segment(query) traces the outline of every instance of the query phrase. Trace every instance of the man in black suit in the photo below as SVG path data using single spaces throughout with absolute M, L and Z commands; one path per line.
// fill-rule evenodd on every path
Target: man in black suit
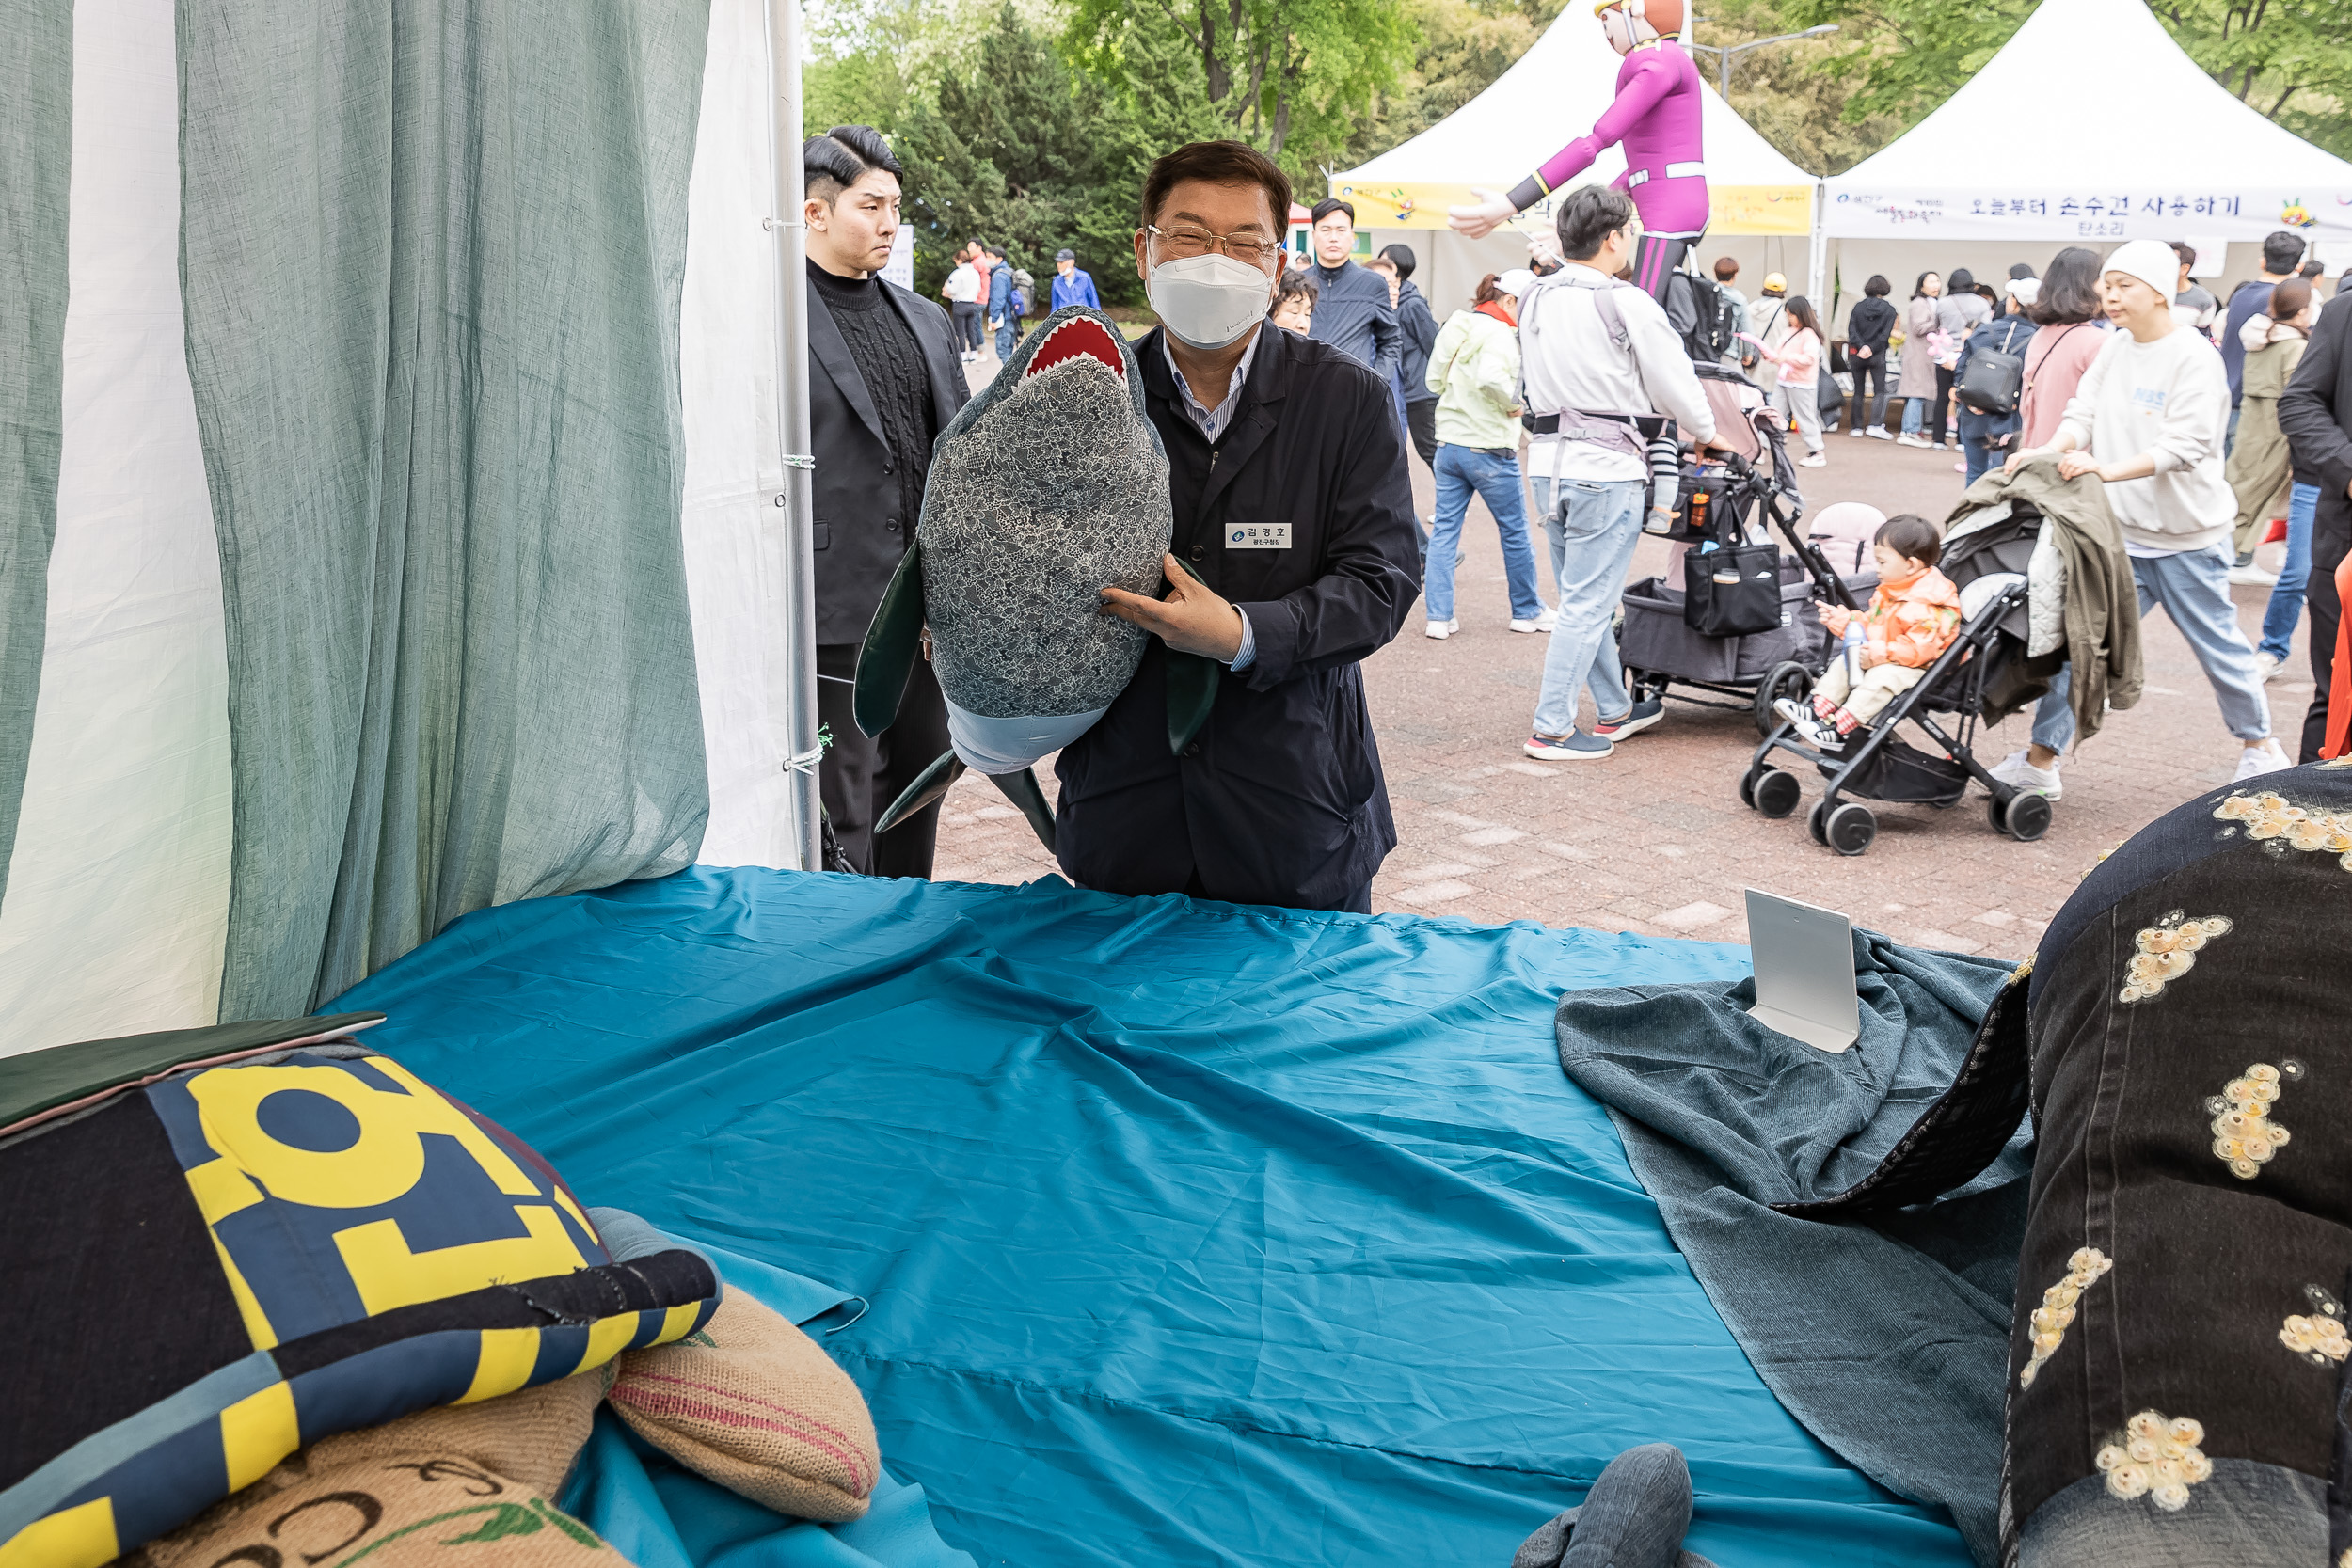
M 875 876 L 930 876 L 940 808 L 935 804 L 877 838 L 871 825 L 916 775 L 949 748 L 943 697 L 927 662 L 917 662 L 895 723 L 879 736 L 865 737 L 851 715 L 857 653 L 876 607 L 917 527 L 933 439 L 969 397 L 946 314 L 938 306 L 881 278 L 899 223 L 900 168 L 879 133 L 868 126 L 840 126 L 804 143 L 811 422 L 814 457 L 814 547 L 819 716 L 832 736 L 820 768 L 821 799 L 850 863 Z
M 1279 276 L 1290 183 L 1274 163 L 1243 143 L 1194 143 L 1160 158 L 1147 174 L 1135 260 L 1163 325 L 1135 345 L 1148 408 L 1168 457 L 1174 529 L 1164 599 L 1104 588 L 1104 610 L 1153 633 L 1136 676 L 1096 725 L 1059 754 L 1057 850 L 1064 870 L 1080 884 L 1127 894 L 1184 893 L 1240 902 L 1368 911 L 1373 874 L 1396 842 L 1359 664 L 1398 633 L 1419 589 L 1417 537 L 1404 439 L 1386 378 L 1337 348 L 1264 325 Z M 1170 754 L 1168 674 L 1174 654 L 1215 661 L 1216 699 L 1207 720 L 1181 755 Z

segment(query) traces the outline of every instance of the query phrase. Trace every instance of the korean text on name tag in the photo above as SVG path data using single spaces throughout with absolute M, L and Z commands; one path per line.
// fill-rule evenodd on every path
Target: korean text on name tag
M 1226 530 L 1225 547 L 1229 549 L 1289 549 L 1292 544 L 1292 524 L 1282 523 L 1261 525 L 1231 525 Z

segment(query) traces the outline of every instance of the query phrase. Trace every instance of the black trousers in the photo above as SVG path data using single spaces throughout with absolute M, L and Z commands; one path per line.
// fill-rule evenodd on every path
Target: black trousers
M 1931 439 L 1937 444 L 1946 443 L 1948 415 L 1955 378 L 1955 370 L 1938 365 L 1936 369 L 1936 386 Z
M 976 302 L 951 301 L 952 333 L 960 350 L 977 350 L 982 344 L 981 307 Z
M 1883 349 L 1866 359 L 1847 358 L 1853 376 L 1853 396 L 1848 421 L 1849 431 L 1865 431 L 1883 422 L 1888 399 L 1887 372 Z
M 1433 472 L 1438 445 L 1435 418 L 1438 400 L 1430 397 L 1405 403 L 1406 424 L 1413 447 L 1422 461 Z
M 871 826 L 923 769 L 949 749 L 945 702 L 928 661 L 917 659 L 896 722 L 878 736 L 868 737 L 858 729 L 853 714 L 853 678 L 859 649 L 855 644 L 830 644 L 818 647 L 818 715 L 832 736 L 819 768 L 820 796 L 841 848 L 851 865 L 872 876 L 930 878 L 932 869 L 940 805 L 934 804 L 877 838 Z
M 2307 634 L 2310 640 L 2310 659 L 2316 685 L 2303 725 L 2298 762 L 2307 764 L 2318 761 L 2326 732 L 2328 702 L 2342 608 L 2335 584 L 2335 573 L 2352 546 L 2352 510 L 2341 498 L 2324 499 L 2313 527 L 2311 573 L 2306 591 Z

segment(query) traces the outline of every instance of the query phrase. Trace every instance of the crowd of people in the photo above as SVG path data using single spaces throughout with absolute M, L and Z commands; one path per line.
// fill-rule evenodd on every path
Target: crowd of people
M 1749 300 L 1728 256 L 1708 269 L 1729 320 L 1718 366 L 1706 365 L 1654 290 L 1628 283 L 1642 234 L 1636 208 L 1622 192 L 1580 186 L 1557 200 L 1554 231 L 1523 266 L 1484 276 L 1458 309 L 1439 309 L 1414 282 L 1419 258 L 1402 244 L 1359 259 L 1357 213 L 1338 198 L 1312 206 L 1303 251 L 1287 246 L 1288 188 L 1228 144 L 1203 144 L 1197 183 L 1226 188 L 1231 230 L 1147 205 L 1135 258 L 1162 325 L 1136 346 L 1150 383 L 1171 388 L 1161 434 L 1172 463 L 1200 445 L 1200 474 L 1178 483 L 1178 556 L 1166 610 L 1131 612 L 1170 649 L 1210 657 L 1284 712 L 1266 762 L 1247 761 L 1260 744 L 1216 727 L 1188 753 L 1329 796 L 1331 834 L 1267 859 L 1297 863 L 1279 887 L 1242 874 L 1226 847 L 1128 875 L 1115 853 L 1086 869 L 1097 885 L 1359 908 L 1392 834 L 1354 663 L 1405 626 L 1417 594 L 1427 638 L 1458 632 L 1454 579 L 1471 498 L 1481 498 L 1499 531 L 1513 631 L 1549 639 L 1524 754 L 1545 762 L 1597 761 L 1664 717 L 1660 698 L 1629 686 L 1613 630 L 1633 553 L 1657 508 L 1655 446 L 1662 427 L 1702 460 L 1722 450 L 1718 425 L 1769 404 L 1804 467 L 1826 464 L 1825 415 L 1851 436 L 1951 452 L 1967 483 L 2046 458 L 2066 481 L 2095 474 L 2122 533 L 2142 615 L 2161 605 L 2202 664 L 2246 777 L 2288 766 L 2265 693 L 2308 613 L 2317 689 L 2298 740 L 2306 761 L 2321 751 L 2339 611 L 2334 578 L 2352 519 L 2352 401 L 2338 390 L 2349 305 L 2327 310 L 2298 236 L 2272 235 L 2260 275 L 2219 301 L 2193 279 L 2189 247 L 2134 241 L 2107 256 L 2074 246 L 1991 286 L 1960 270 L 1922 273 L 1899 306 L 1885 277 L 1869 277 L 1840 335 L 1776 273 Z M 844 685 L 861 627 L 920 508 L 922 453 L 961 400 L 988 332 L 1009 358 L 1025 312 L 1100 302 L 1093 277 L 1063 249 L 1043 302 L 1001 248 L 976 239 L 959 253 L 935 333 L 899 297 L 886 317 L 825 263 L 824 228 L 811 217 L 812 290 L 881 410 L 880 438 L 847 394 L 830 426 L 893 484 L 887 538 L 873 549 L 819 515 L 820 668 Z M 926 873 L 936 808 L 875 839 L 869 825 L 939 748 L 929 707 L 914 700 L 892 734 L 860 738 L 842 707 L 825 770 L 827 808 L 859 868 Z M 1336 444 L 1352 467 L 1316 466 L 1359 510 L 1310 521 L 1284 498 L 1281 560 L 1219 557 L 1185 516 L 1230 518 L 1240 486 L 1211 475 L 1268 439 Z M 1908 633 L 1797 707 L 1792 721 L 1834 747 L 1937 652 Z M 1917 519 L 1898 517 L 1879 543 L 1892 598 L 1855 619 L 1862 633 L 1925 614 L 1948 642 L 1949 598 Z M 2075 721 L 2062 668 L 2024 745 L 1992 770 L 2006 784 L 2058 800 Z M 896 182 L 885 147 L 848 128 L 811 141 L 811 190 L 833 189 L 835 225 L 865 180 Z M 1089 801 L 1136 763 L 1088 739 L 1062 756 L 1062 819 L 1086 828 Z M 2240 631 L 2230 588 L 2257 579 L 2251 553 L 2282 515 L 2287 546 L 2256 641 Z M 1234 832 L 1263 838 L 1232 778 L 1197 779 L 1178 760 L 1158 786 L 1232 816 Z M 1379 388 L 1377 428 L 1349 429 L 1334 411 L 1360 401 L 1349 372 Z M 1320 402 L 1262 383 L 1274 359 L 1327 388 Z M 1416 516 L 1405 467 L 1413 452 L 1432 475 L 1434 513 Z M 1279 689 L 1318 658 L 1312 697 Z M 827 620 L 828 577 L 858 583 Z M 1182 310 L 1208 310 L 1211 324 L 1188 334 Z M 879 214 L 858 243 L 882 244 Z

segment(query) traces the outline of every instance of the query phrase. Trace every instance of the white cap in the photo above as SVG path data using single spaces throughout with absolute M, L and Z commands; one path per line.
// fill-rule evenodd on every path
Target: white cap
M 1496 288 L 1503 293 L 1518 299 L 1535 280 L 1535 276 L 1531 270 L 1523 268 L 1514 268 L 1502 273 L 1496 278 Z
M 2023 305 L 2030 307 L 2037 302 L 2041 284 L 2039 278 L 2009 279 L 2006 288 L 2007 294 Z
M 2137 240 L 2126 243 L 2107 257 L 2102 266 L 2102 274 L 2120 272 L 2147 283 L 2166 302 L 2170 303 L 2176 294 L 2180 264 L 2178 255 L 2169 244 L 2154 240 Z

